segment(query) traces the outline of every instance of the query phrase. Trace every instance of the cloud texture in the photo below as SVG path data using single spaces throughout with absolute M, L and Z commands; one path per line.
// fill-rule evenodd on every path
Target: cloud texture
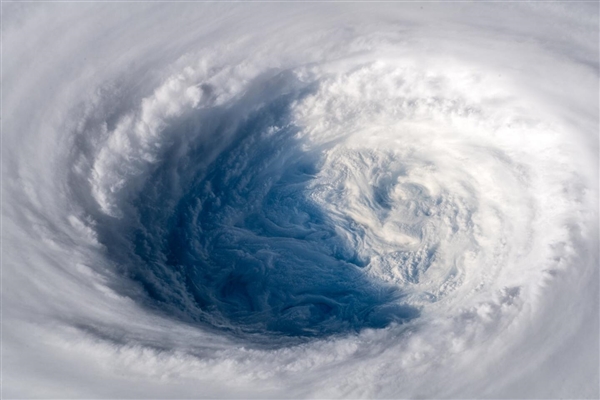
M 3 3 L 2 133 L 2 328 L 3 396 L 10 398 L 201 398 L 205 397 L 416 398 L 598 398 L 598 290 L 598 3 L 531 3 Z

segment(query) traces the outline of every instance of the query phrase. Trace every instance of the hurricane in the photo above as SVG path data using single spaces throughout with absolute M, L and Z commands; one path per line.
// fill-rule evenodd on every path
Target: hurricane
M 599 7 L 597 2 L 2 2 L 2 397 L 22 398 L 599 398 L 599 248 L 598 244 L 599 124 Z

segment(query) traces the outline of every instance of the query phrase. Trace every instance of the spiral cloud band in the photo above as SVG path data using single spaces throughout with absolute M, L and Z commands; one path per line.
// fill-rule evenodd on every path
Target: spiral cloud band
M 598 3 L 440 2 L 367 3 L 227 3 L 68 2 L 2 4 L 2 395 L 8 398 L 358 398 L 599 398 L 598 151 Z

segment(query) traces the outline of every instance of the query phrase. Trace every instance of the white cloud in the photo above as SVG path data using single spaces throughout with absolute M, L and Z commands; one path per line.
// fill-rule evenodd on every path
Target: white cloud
M 26 4 L 3 4 L 2 291 L 3 397 L 143 398 L 254 397 L 598 398 L 598 4 L 547 3 L 247 4 L 65 3 Z M 371 300 L 372 292 L 343 281 L 347 273 L 330 273 L 337 261 L 360 266 L 366 287 L 402 289 L 401 304 L 419 308 L 420 315 L 406 323 L 319 338 L 293 345 L 284 337 L 265 339 L 261 334 L 234 336 L 213 327 L 262 326 L 253 313 L 237 321 L 223 304 L 251 304 L 270 316 L 275 296 L 293 303 L 290 321 L 298 322 L 315 312 L 309 302 L 361 313 L 361 299 L 329 298 L 319 278 Z M 227 301 L 202 309 L 182 278 L 187 273 L 174 262 L 153 272 L 128 265 L 141 262 L 165 263 L 174 254 L 155 250 L 167 242 L 179 205 L 185 205 L 183 228 L 208 237 L 206 215 L 219 215 L 212 241 L 186 236 L 196 261 L 231 254 L 247 261 L 256 275 L 243 275 L 247 298 L 209 293 L 211 300 L 223 295 Z M 147 303 L 139 274 L 158 287 L 163 303 Z M 255 277 L 281 286 L 269 289 L 244 280 Z M 179 314 L 192 311 L 206 324 L 192 324 Z M 324 216 L 334 229 L 322 229 L 315 217 Z M 293 292 L 294 284 L 314 290 L 309 295 Z M 305 267 L 300 261 L 319 266 L 322 276 Z M 214 182 L 206 179 L 216 161 Z M 135 228 L 146 239 L 134 242 Z M 345 315 L 332 323 L 354 321 Z M 147 260 L 136 246 L 146 246 Z M 234 249 L 215 246 L 221 240 Z M 257 128 L 256 136 L 240 134 Z

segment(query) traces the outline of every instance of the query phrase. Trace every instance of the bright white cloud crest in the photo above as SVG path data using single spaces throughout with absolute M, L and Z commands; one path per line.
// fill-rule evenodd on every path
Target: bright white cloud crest
M 523 398 L 598 398 L 598 5 L 594 3 L 415 3 L 91 3 L 3 4 L 3 69 L 2 224 L 3 395 L 7 397 L 182 398 L 214 397 Z

